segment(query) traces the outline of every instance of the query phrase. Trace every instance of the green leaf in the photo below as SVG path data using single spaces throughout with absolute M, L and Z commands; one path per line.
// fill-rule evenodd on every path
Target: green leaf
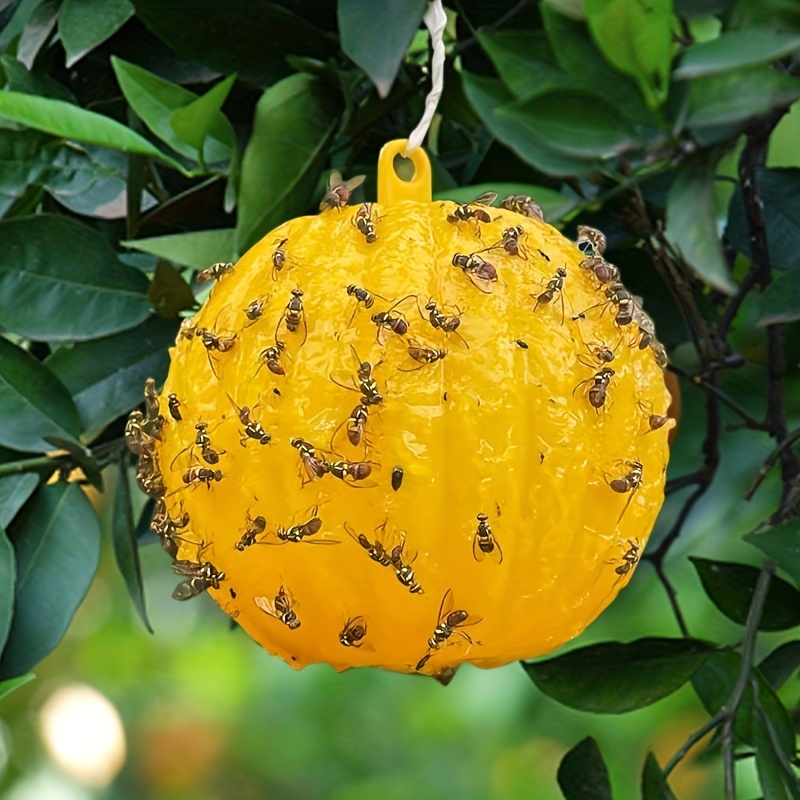
M 776 107 L 789 104 L 800 96 L 800 80 L 778 71 L 771 67 L 754 67 L 693 79 L 689 85 L 687 126 L 695 130 L 727 125 L 740 125 L 746 123 L 754 117 Z
M 659 764 L 652 752 L 648 752 L 645 762 L 642 775 L 642 800 L 677 800 L 673 792 L 672 792 Z
M 533 125 L 535 121 L 527 117 L 523 123 L 509 114 L 501 115 L 500 110 L 514 105 L 514 97 L 500 81 L 463 72 L 461 76 L 465 92 L 473 108 L 494 137 L 512 150 L 523 160 L 545 173 L 555 175 L 580 175 L 591 171 L 602 165 L 599 160 L 583 160 L 566 156 L 552 148 L 546 140 L 539 136 Z
M 59 33 L 67 55 L 66 64 L 68 68 L 79 61 L 82 57 L 113 35 L 135 12 L 133 5 L 127 0 L 64 0 L 58 20 Z
M 621 72 L 634 78 L 637 82 L 648 105 L 653 108 L 661 104 L 667 97 L 672 49 L 672 30 L 673 13 L 671 0 L 651 0 L 646 3 L 623 0 L 584 0 L 584 9 L 592 35 L 608 61 Z
M 554 65 L 549 43 L 545 33 L 541 31 L 515 30 L 503 30 L 488 32 L 479 29 L 477 33 L 478 40 L 504 83 L 518 98 L 554 88 L 575 88 L 571 77 Z
M 19 123 L 33 129 L 68 139 L 152 157 L 186 174 L 191 175 L 183 166 L 126 126 L 100 114 L 80 108 L 68 102 L 4 90 L 0 95 L 0 117 Z
M 559 765 L 557 776 L 558 784 L 566 800 L 612 800 L 612 793 L 608 771 L 596 742 L 593 738 L 587 737 L 580 742 L 565 755 Z
M 525 670 L 539 689 L 559 702 L 572 708 L 593 713 L 623 713 L 649 705 L 669 695 L 685 684 L 713 651 L 713 646 L 701 641 L 686 639 L 645 638 L 626 644 L 611 642 L 595 644 L 545 661 L 522 663 Z
M 121 242 L 123 246 L 151 254 L 197 270 L 203 269 L 217 262 L 229 262 L 235 260 L 234 229 L 216 229 L 210 230 L 125 241 Z
M 548 188 L 534 185 L 502 182 L 485 183 L 468 186 L 448 188 L 434 194 L 434 200 L 450 200 L 460 203 L 467 203 L 485 192 L 496 191 L 501 199 L 509 195 L 521 194 L 530 197 L 541 206 L 546 220 L 551 223 L 567 214 L 578 203 L 577 199 Z
M 134 520 L 127 470 L 123 459 L 119 463 L 119 470 L 114 500 L 112 522 L 112 537 L 117 564 L 126 584 L 131 599 L 144 625 L 149 632 L 154 633 L 147 616 Z
M 800 587 L 800 522 L 794 521 L 759 532 L 753 532 L 743 536 L 744 540 L 756 547 L 776 562 L 779 567 L 790 575 L 796 586 Z
M 800 319 L 800 269 L 780 276 L 769 285 L 761 297 L 760 308 L 761 315 L 757 323 L 759 327 L 775 324 L 783 324 Z
M 696 557 L 689 557 L 698 573 L 706 593 L 718 609 L 731 620 L 743 626 L 746 622 L 755 588 L 761 572 L 758 568 L 747 565 L 729 562 L 717 561 Z M 800 592 L 782 579 L 773 576 L 766 596 L 759 630 L 772 631 L 783 630 L 800 625 Z
M 152 133 L 184 157 L 193 161 L 198 159 L 197 148 L 187 143 L 175 130 L 171 122 L 173 113 L 192 105 L 198 100 L 198 96 L 176 84 L 169 82 L 138 66 L 113 55 L 111 62 L 122 92 L 131 107 Z M 231 156 L 231 147 L 235 137 L 227 119 L 219 110 L 208 127 L 208 136 L 204 143 L 203 164 L 213 164 L 229 160 Z
M 713 716 L 725 705 L 729 702 L 738 679 L 741 668 L 741 654 L 731 651 L 714 653 L 692 677 L 693 687 L 708 713 Z M 755 667 L 752 675 L 758 686 L 759 703 L 771 719 L 776 730 L 781 749 L 788 755 L 794 751 L 794 731 L 786 711 L 781 702 L 759 671 Z M 753 680 L 746 689 L 735 720 L 734 731 L 738 739 L 751 745 L 755 743 L 755 738 L 753 725 L 754 705 Z
M 80 433 L 77 410 L 66 388 L 53 374 L 30 354 L 0 336 L 0 417 L 5 422 L 0 428 L 0 444 L 23 451 L 44 452 L 54 449 L 43 437 L 54 436 L 75 441 Z
M 765 679 L 773 690 L 777 691 L 791 676 L 800 666 L 800 641 L 794 640 L 780 645 L 762 660 L 758 667 Z
M 39 474 L 29 472 L 21 474 L 8 476 L 0 479 L 0 527 L 5 530 L 39 484 Z
M 14 590 L 16 579 L 16 566 L 14 550 L 8 538 L 4 529 L 0 526 L 0 653 L 2 653 L 11 628 L 14 610 Z
M 783 168 L 779 169 L 763 169 L 758 171 L 756 183 L 758 196 L 763 208 L 763 214 L 767 229 L 768 246 L 771 263 L 774 267 L 791 270 L 800 270 L 800 168 Z M 731 244 L 741 253 L 750 256 L 749 232 L 741 192 L 738 187 L 731 200 L 726 235 Z
M 214 130 L 217 139 L 226 143 L 232 149 L 235 143 L 235 136 L 231 125 L 221 111 L 222 107 L 236 80 L 236 74 L 234 73 L 189 104 L 172 112 L 170 119 L 170 124 L 177 136 L 197 151 L 202 153 L 207 136 Z
M 64 86 L 42 71 L 32 72 L 21 62 L 6 54 L 0 57 L 0 66 L 6 77 L 5 91 L 50 98 L 56 100 L 62 100 L 71 104 L 76 102 L 74 95 Z
M 762 707 L 757 704 L 753 722 L 756 767 L 763 792 L 764 800 L 798 800 L 800 796 L 800 784 L 790 762 L 791 757 L 782 751 L 777 731 L 772 720 Z
M 647 109 L 634 81 L 611 67 L 598 50 L 587 29 L 586 25 L 561 14 L 548 4 L 542 4 L 541 9 L 543 21 L 558 64 L 576 83 L 586 90 L 602 95 L 603 99 L 616 107 L 630 124 L 657 127 L 657 121 L 652 112 Z
M 510 119 L 544 139 L 552 150 L 570 157 L 582 159 L 600 159 L 621 153 L 631 148 L 635 142 L 632 132 L 614 109 L 596 96 L 581 90 L 560 89 L 543 93 L 496 109 L 496 116 L 501 120 Z
M 680 169 L 667 197 L 667 221 L 666 236 L 682 253 L 685 260 L 705 282 L 724 293 L 732 293 L 736 288 L 731 279 L 718 233 L 714 179 L 717 159 L 705 158 L 685 163 Z
M 165 318 L 175 318 L 180 311 L 197 307 L 197 302 L 189 285 L 178 271 L 168 261 L 159 261 L 155 268 L 153 278 L 148 293 L 148 297 L 156 313 Z
M 15 614 L 7 644 L 0 663 L 0 680 L 22 675 L 49 653 L 62 638 L 76 610 L 86 593 L 98 566 L 100 551 L 100 529 L 96 514 L 85 494 L 78 485 L 60 482 L 40 489 L 13 524 L 9 533 L 16 552 L 17 566 L 17 582 L 15 594 Z
M 244 153 L 238 203 L 239 213 L 236 234 L 236 252 L 241 254 L 277 225 L 307 211 L 327 158 L 328 149 L 339 123 L 339 110 L 332 101 L 330 91 L 319 79 L 307 74 L 299 73 L 283 80 L 266 90 L 257 105 L 253 133 Z
M 375 85 L 381 98 L 387 97 L 402 61 L 421 22 L 426 8 L 426 0 L 385 0 L 379 4 L 371 0 L 339 0 L 337 10 L 342 49 L 349 58 L 364 70 Z
M 97 431 L 140 403 L 142 387 L 147 377 L 154 377 L 159 385 L 165 379 L 169 363 L 168 348 L 174 344 L 178 324 L 152 316 L 136 328 L 111 336 L 59 349 L 45 361 L 46 366 L 60 379 L 69 392 L 77 407 L 82 431 Z
M 16 678 L 4 681 L 0 681 L 0 701 L 8 695 L 17 689 L 34 680 L 36 676 L 32 673 L 29 673 Z
M 32 339 L 49 341 L 89 339 L 127 329 L 139 324 L 148 316 L 150 309 L 146 294 L 148 282 L 142 273 L 120 262 L 107 240 L 91 228 L 70 218 L 52 215 L 39 215 L 32 217 L 0 221 L 0 323 L 7 329 Z
M 796 33 L 779 33 L 768 30 L 750 29 L 723 32 L 718 38 L 708 42 L 693 44 L 684 52 L 678 69 L 673 72 L 673 77 L 677 80 L 682 80 L 729 71 L 744 67 L 770 63 L 800 50 L 800 36 Z
M 211 67 L 223 74 L 238 72 L 242 80 L 261 87 L 271 85 L 292 72 L 286 61 L 287 54 L 305 55 L 324 60 L 339 55 L 338 38 L 324 32 L 315 24 L 320 14 L 319 4 L 292 3 L 293 10 L 268 0 L 184 0 L 134 0 L 138 18 L 158 37 L 177 53 Z
M 28 70 L 32 69 L 34 63 L 41 49 L 50 37 L 56 25 L 60 11 L 59 3 L 54 0 L 43 0 L 33 11 L 20 36 L 17 48 L 16 57 Z

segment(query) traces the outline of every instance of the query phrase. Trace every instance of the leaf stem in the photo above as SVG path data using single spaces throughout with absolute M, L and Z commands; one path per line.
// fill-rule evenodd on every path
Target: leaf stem
M 756 585 L 747 618 L 743 640 L 741 669 L 730 700 L 724 708 L 725 720 L 722 727 L 721 738 L 724 760 L 725 800 L 736 800 L 734 757 L 734 726 L 735 718 L 751 678 L 758 630 L 770 584 L 776 568 L 776 564 L 767 558 L 764 563 Z
M 62 464 L 70 460 L 70 456 L 67 454 L 55 457 L 43 456 L 19 460 L 0 464 L 0 478 L 42 468 L 51 467 L 55 470 Z

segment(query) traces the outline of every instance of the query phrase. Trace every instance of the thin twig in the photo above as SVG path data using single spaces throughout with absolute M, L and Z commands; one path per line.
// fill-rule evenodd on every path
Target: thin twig
M 697 374 L 690 374 L 676 366 L 670 365 L 669 369 L 676 374 L 713 395 L 723 404 L 739 416 L 745 424 L 746 428 L 763 431 L 768 429 L 768 425 L 757 420 L 726 394 L 708 377 L 703 377 L 703 373 Z
M 726 717 L 721 730 L 721 741 L 724 759 L 725 791 L 726 800 L 736 800 L 734 758 L 734 728 L 735 718 L 749 684 L 754 662 L 757 634 L 770 584 L 776 568 L 775 563 L 768 559 L 764 563 L 756 585 L 748 613 L 743 641 L 740 672 L 731 697 L 725 708 Z
M 745 500 L 749 501 L 768 474 L 781 454 L 783 450 L 794 445 L 800 438 L 800 429 L 797 429 L 779 444 L 769 455 L 764 462 L 757 475 L 748 489 L 745 495 Z
M 727 703 L 701 727 L 690 735 L 664 768 L 663 773 L 666 778 L 694 746 L 713 730 L 721 725 L 721 739 L 725 762 L 725 800 L 735 800 L 734 741 L 734 728 L 735 718 L 751 679 L 754 662 L 757 634 L 770 584 L 776 566 L 771 560 L 765 560 L 754 591 L 747 617 L 742 645 L 741 667 L 735 686 Z
M 665 766 L 663 770 L 663 774 L 666 779 L 677 765 L 688 753 L 691 749 L 709 733 L 721 724 L 725 718 L 725 711 L 722 707 L 718 712 L 696 731 L 689 735 L 684 743 Z
M 652 564 L 659 579 L 664 587 L 675 618 L 682 635 L 685 638 L 690 638 L 690 634 L 684 617 L 677 599 L 677 592 L 672 584 L 666 575 L 662 561 L 657 561 Z
M 70 456 L 66 455 L 52 457 L 46 456 L 37 457 L 4 463 L 0 465 L 0 478 L 24 472 L 47 468 L 52 468 L 54 471 L 64 464 L 71 461 Z
M 520 12 L 529 4 L 530 0 L 522 0 L 510 9 L 504 14 L 488 25 L 483 26 L 480 30 L 487 33 L 493 32 L 509 21 Z M 449 57 L 453 58 L 475 45 L 478 41 L 477 33 L 455 45 Z M 461 16 L 466 20 L 466 16 L 462 12 Z

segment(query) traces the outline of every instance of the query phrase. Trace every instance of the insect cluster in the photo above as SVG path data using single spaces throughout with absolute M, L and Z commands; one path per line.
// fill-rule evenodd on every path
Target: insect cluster
M 334 173 L 319 216 L 291 220 L 264 239 L 236 263 L 214 264 L 197 277 L 214 283 L 205 308 L 182 324 L 162 394 L 148 381 L 143 410 L 132 413 L 125 435 L 139 459 L 139 484 L 156 501 L 152 525 L 180 577 L 173 596 L 182 601 L 206 591 L 258 641 L 296 667 L 322 660 L 339 669 L 365 664 L 450 678 L 459 662 L 488 666 L 548 652 L 578 633 L 607 605 L 632 574 L 663 499 L 669 400 L 661 373 L 667 358 L 640 300 L 625 291 L 617 268 L 604 259 L 605 237 L 583 226 L 574 245 L 542 221 L 541 209 L 529 197 L 483 195 L 468 203 L 347 204 L 360 179 L 346 182 Z

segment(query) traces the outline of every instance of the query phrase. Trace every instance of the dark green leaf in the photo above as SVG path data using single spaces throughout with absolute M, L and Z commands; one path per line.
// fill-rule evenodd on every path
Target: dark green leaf
M 29 673 L 16 678 L 0 682 L 0 700 L 4 699 L 7 695 L 35 679 L 35 674 Z
M 575 83 L 571 77 L 554 65 L 549 43 L 543 31 L 503 30 L 488 32 L 480 30 L 476 33 L 480 44 L 492 62 L 504 84 L 518 97 L 561 87 L 575 88 Z
M 686 261 L 705 282 L 722 292 L 731 293 L 736 289 L 731 280 L 718 232 L 714 181 L 716 162 L 712 157 L 685 163 L 678 171 L 677 177 L 670 189 L 667 201 L 667 225 L 666 234 L 672 243 L 678 247 Z
M 800 271 L 794 271 L 779 277 L 768 286 L 761 299 L 760 307 L 761 315 L 758 321 L 758 326 L 763 327 L 774 324 L 783 324 L 800 319 Z
M 788 758 L 782 753 L 777 745 L 775 730 L 769 719 L 759 708 L 754 717 L 755 762 L 764 800 L 798 800 L 800 796 L 800 785 Z
M 525 670 L 540 690 L 563 704 L 575 709 L 596 713 L 623 713 L 649 705 L 669 695 L 685 684 L 713 651 L 712 646 L 699 640 L 646 638 L 625 644 L 610 642 L 591 645 L 545 661 L 523 663 Z
M 677 800 L 673 792 L 672 792 L 659 764 L 652 752 L 648 752 L 642 774 L 642 800 Z
M 763 659 L 758 666 L 760 671 L 773 690 L 777 691 L 791 676 L 800 666 L 800 641 L 787 642 L 779 646 Z
M 180 311 L 190 309 L 198 304 L 190 287 L 181 275 L 168 261 L 158 261 L 148 293 L 148 297 L 155 311 L 163 318 L 175 318 Z
M 162 152 L 148 141 L 127 127 L 107 117 L 60 100 L 8 91 L 0 92 L 0 117 L 22 124 L 30 128 L 72 140 L 150 156 L 186 173 L 182 165 Z
M 0 526 L 0 653 L 2 653 L 11 627 L 14 609 L 14 590 L 16 579 L 16 566 L 14 550 L 8 538 L 4 529 Z
M 696 130 L 717 126 L 742 124 L 756 116 L 778 106 L 787 105 L 800 96 L 800 80 L 768 67 L 754 67 L 693 79 L 689 85 L 687 126 Z
M 7 54 L 0 56 L 0 65 L 6 77 L 5 91 L 16 93 L 39 96 L 67 102 L 71 104 L 75 103 L 74 95 L 64 86 L 42 71 L 32 72 L 20 62 Z
M 731 651 L 714 653 L 692 677 L 692 684 L 698 696 L 709 714 L 713 716 L 725 705 L 729 702 L 738 679 L 741 668 L 741 654 Z M 788 755 L 794 751 L 794 731 L 785 709 L 758 669 L 754 668 L 753 675 L 758 684 L 759 702 L 772 721 L 776 730 L 781 749 Z M 750 744 L 755 744 L 753 721 L 754 697 L 752 680 L 745 692 L 736 717 L 734 728 L 735 735 L 741 741 Z
M 43 0 L 34 10 L 20 36 L 16 56 L 18 60 L 28 69 L 32 69 L 34 62 L 42 47 L 46 43 L 54 29 L 59 16 L 59 3 L 54 0 Z
M 710 560 L 697 557 L 689 557 L 699 574 L 704 590 L 717 608 L 730 619 L 740 625 L 745 625 L 757 581 L 761 572 L 758 568 L 742 564 Z M 773 576 L 765 601 L 759 629 L 768 631 L 783 630 L 800 625 L 800 592 L 782 579 Z
M 138 550 L 127 471 L 124 461 L 120 461 L 120 466 L 114 499 L 112 523 L 112 536 L 117 564 L 126 584 L 131 599 L 143 623 L 149 632 L 154 633 L 147 616 Z
M 635 141 L 632 132 L 614 109 L 599 98 L 584 91 L 562 89 L 550 91 L 498 108 L 495 115 L 501 120 L 510 119 L 545 140 L 551 149 L 567 156 L 582 159 L 598 159 L 621 153 L 631 148 Z
M 302 16 L 302 4 L 296 4 L 297 13 L 269 0 L 193 0 L 134 0 L 138 18 L 157 36 L 179 54 L 209 65 L 225 75 L 237 71 L 244 80 L 264 87 L 291 73 L 286 61 L 286 54 L 305 55 L 324 60 L 338 53 L 337 38 L 326 34 Z
M 55 436 L 76 441 L 79 434 L 78 412 L 66 388 L 50 371 L 28 353 L 0 337 L 0 417 L 5 422 L 0 428 L 0 444 L 23 451 L 45 452 L 54 449 L 43 437 Z
M 500 81 L 463 72 L 461 76 L 465 92 L 473 108 L 489 130 L 500 142 L 510 148 L 523 160 L 545 173 L 556 175 L 571 175 L 589 172 L 600 166 L 600 160 L 581 160 L 567 156 L 551 147 L 549 143 L 537 134 L 533 120 L 528 117 L 522 123 L 509 114 L 501 115 L 499 109 L 511 107 L 514 102 L 514 97 Z
M 662 103 L 667 96 L 672 48 L 672 29 L 673 13 L 671 0 L 651 0 L 646 3 L 632 3 L 627 0 L 584 0 L 584 8 L 592 35 L 608 61 L 621 72 L 635 78 L 649 106 L 654 107 Z
M 199 98 L 193 93 L 176 84 L 169 82 L 138 66 L 113 56 L 111 62 L 124 96 L 132 108 L 152 133 L 178 153 L 190 160 L 197 161 L 199 151 L 175 131 L 171 122 L 174 112 L 193 105 Z M 209 164 L 227 161 L 230 157 L 234 135 L 230 124 L 218 109 L 208 127 L 204 145 L 203 162 Z
M 105 238 L 90 228 L 70 218 L 50 215 L 39 215 L 34 217 L 13 219 L 0 222 L 0 323 L 7 329 L 32 339 L 53 341 L 90 339 L 133 327 L 146 319 L 150 310 L 146 294 L 148 282 L 142 273 L 121 263 Z
M 120 244 L 126 247 L 155 255 L 161 258 L 199 270 L 203 269 L 216 262 L 229 262 L 235 260 L 234 229 L 216 229 L 136 240 L 124 241 Z
M 77 62 L 85 55 L 114 34 L 135 12 L 133 5 L 127 0 L 104 0 L 100 3 L 83 0 L 64 0 L 58 21 L 59 33 L 67 55 L 66 66 L 70 67 Z
M 542 16 L 558 65 L 579 85 L 586 90 L 601 94 L 604 99 L 618 109 L 630 124 L 654 126 L 658 123 L 653 114 L 645 107 L 641 94 L 637 91 L 635 82 L 611 67 L 598 50 L 584 23 L 568 18 L 546 3 L 541 6 Z
M 773 62 L 800 49 L 800 36 L 796 33 L 779 33 L 768 30 L 750 29 L 723 32 L 717 39 L 707 42 L 693 44 L 683 54 L 679 68 L 673 72 L 673 77 L 678 80 L 682 80 L 729 71 L 739 68 Z
M 141 511 L 136 527 L 136 536 L 139 546 L 155 543 L 159 541 L 150 526 L 154 514 L 156 503 L 155 498 L 148 498 Z
M 757 177 L 758 196 L 763 205 L 763 212 L 767 230 L 770 259 L 774 267 L 800 271 L 800 169 L 796 168 L 759 170 Z M 726 236 L 735 248 L 746 255 L 750 256 L 749 233 L 741 195 L 738 188 L 731 201 Z
M 100 531 L 96 513 L 79 485 L 60 482 L 40 489 L 13 524 L 9 532 L 17 557 L 17 582 L 15 596 L 15 614 L 7 644 L 0 663 L 0 679 L 12 678 L 23 674 L 50 652 L 62 638 L 76 610 L 86 593 L 97 568 L 100 551 Z
M 10 475 L 0 479 L 0 528 L 7 528 L 13 519 L 36 488 L 39 482 L 39 475 L 29 472 L 16 475 Z
M 277 225 L 307 211 L 327 157 L 328 148 L 339 123 L 338 111 L 330 96 L 330 92 L 319 79 L 300 72 L 267 89 L 257 104 L 253 133 L 244 153 L 238 205 L 239 213 L 236 235 L 236 251 L 241 254 Z
M 427 0 L 385 0 L 379 4 L 371 0 L 338 0 L 337 9 L 342 49 L 355 63 L 363 69 L 375 85 L 381 98 L 387 97 L 400 65 L 422 20 Z
M 49 138 L 35 132 L 0 129 L 0 216 L 4 215 L 26 192 L 31 187 L 41 185 L 43 178 L 50 170 L 50 165 L 55 158 L 60 146 Z
M 596 742 L 593 738 L 587 737 L 570 750 L 563 758 L 558 768 L 557 779 L 565 800 L 612 800 L 612 793 L 608 771 Z
M 759 549 L 775 561 L 777 565 L 791 577 L 796 586 L 800 587 L 800 522 L 795 521 L 760 532 L 749 533 L 743 539 Z
M 236 79 L 236 74 L 233 74 L 187 105 L 174 111 L 170 117 L 170 124 L 177 136 L 199 152 L 203 151 L 206 138 L 213 130 L 217 139 L 224 142 L 231 148 L 235 145 L 233 130 L 222 113 L 221 109 Z
M 526 184 L 499 182 L 493 182 L 489 184 L 478 184 L 469 186 L 448 188 L 434 194 L 434 200 L 450 200 L 460 203 L 467 203 L 485 192 L 496 191 L 501 199 L 509 195 L 521 194 L 530 197 L 541 206 L 546 220 L 551 223 L 568 213 L 578 203 L 577 199 L 548 188 Z
M 142 388 L 146 379 L 153 376 L 160 385 L 165 377 L 169 362 L 168 347 L 173 346 L 177 330 L 176 323 L 152 317 L 141 325 L 119 334 L 59 349 L 46 360 L 46 365 L 63 383 L 72 396 L 78 410 L 82 431 L 96 431 L 140 403 Z

